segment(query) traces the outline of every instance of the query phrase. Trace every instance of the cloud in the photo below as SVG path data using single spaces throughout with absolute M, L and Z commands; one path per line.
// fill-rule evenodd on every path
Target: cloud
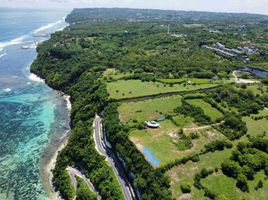
M 0 5 L 4 6 L 13 7 L 39 7 L 62 8 L 85 7 L 121 7 L 144 8 L 172 9 L 179 10 L 190 10 L 211 11 L 234 12 L 246 12 L 268 14 L 268 0 L 0 0 Z

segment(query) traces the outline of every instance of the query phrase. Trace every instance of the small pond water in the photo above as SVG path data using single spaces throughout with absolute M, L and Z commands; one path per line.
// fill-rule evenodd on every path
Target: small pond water
M 248 72 L 255 76 L 262 78 L 264 77 L 268 77 L 268 71 L 263 69 L 253 68 L 242 68 L 237 71 L 245 72 Z
M 143 147 L 143 152 L 146 158 L 150 164 L 154 167 L 156 167 L 160 165 L 160 162 L 154 155 L 151 151 L 151 150 L 146 147 Z

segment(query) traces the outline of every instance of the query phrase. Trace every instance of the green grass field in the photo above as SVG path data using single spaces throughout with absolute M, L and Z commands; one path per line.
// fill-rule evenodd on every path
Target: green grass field
M 255 95 L 260 94 L 258 95 L 262 95 L 263 94 L 261 90 L 260 89 L 260 84 L 255 84 L 247 86 L 247 89 L 250 89 L 254 94 Z M 263 91 L 266 92 L 267 90 L 267 86 L 263 86 Z
M 140 122 L 155 120 L 159 118 L 164 116 L 169 113 L 173 113 L 174 109 L 181 105 L 181 101 L 182 97 L 180 96 L 169 96 L 171 97 L 166 97 L 148 100 L 143 101 L 139 102 L 131 102 L 123 103 L 119 106 L 118 110 L 120 114 L 120 120 L 124 123 L 126 123 L 134 119 Z
M 178 127 L 183 128 L 187 126 L 193 126 L 194 124 L 194 119 L 188 116 L 180 115 L 175 116 L 173 118 L 174 122 Z
M 115 82 L 111 82 L 107 83 L 107 87 L 108 93 L 109 93 L 111 98 L 117 99 L 126 98 L 145 96 L 149 95 L 165 93 L 172 92 L 191 91 L 199 89 L 203 89 L 213 87 L 217 85 L 215 84 L 204 84 L 193 86 L 195 85 L 190 85 L 184 86 L 180 84 L 175 84 L 172 86 L 168 85 L 170 84 L 165 84 L 157 82 L 143 82 L 139 80 L 119 80 Z
M 181 199 L 182 195 L 183 195 L 180 189 L 181 184 L 186 184 L 193 185 L 194 181 L 194 177 L 197 172 L 201 171 L 202 167 L 207 169 L 209 168 L 213 169 L 217 167 L 219 168 L 224 160 L 230 157 L 232 150 L 228 149 L 224 151 L 217 151 L 213 153 L 208 153 L 204 155 L 200 156 L 200 161 L 196 163 L 194 163 L 190 161 L 188 162 L 184 165 L 180 165 L 176 167 L 173 168 L 167 172 L 167 174 L 171 179 L 171 189 L 173 196 L 177 199 Z M 196 200 L 200 200 L 207 199 L 206 197 L 205 199 L 203 192 L 197 189 L 193 186 L 192 187 L 191 197 L 190 199 Z
M 219 171 L 216 175 L 212 175 L 201 181 L 201 183 L 212 191 L 223 195 L 227 198 L 231 200 L 240 200 L 244 199 L 249 200 L 257 200 L 268 199 L 268 180 L 265 180 L 265 175 L 263 171 L 259 172 L 254 176 L 254 180 L 252 181 L 248 181 L 249 190 L 250 192 L 249 193 L 245 193 L 241 191 L 236 187 L 236 183 L 235 179 L 230 178 L 224 175 Z M 257 184 L 261 179 L 263 183 L 263 188 L 261 188 L 257 191 L 256 192 L 255 188 Z
M 253 119 L 250 117 L 244 117 L 243 120 L 244 121 L 246 122 L 248 130 L 248 133 L 253 136 L 256 136 L 264 133 L 264 132 L 268 133 L 268 120 L 264 118 L 265 119 L 257 120 L 257 121 Z M 260 114 L 254 115 L 250 115 L 253 116 L 268 116 L 268 110 L 264 110 L 259 113 Z
M 188 82 L 198 84 L 209 84 L 213 83 L 215 84 L 226 83 L 233 82 L 230 80 L 214 80 L 206 79 L 192 78 L 188 78 L 184 77 L 186 78 L 169 79 L 157 79 L 161 82 L 166 83 L 177 83 Z
M 186 101 L 191 104 L 199 107 L 203 109 L 206 115 L 210 117 L 212 121 L 214 121 L 223 116 L 223 114 L 221 112 L 214 108 L 209 104 L 204 101 L 205 100 L 199 99 L 191 99 Z
M 139 150 L 143 147 L 149 148 L 157 159 L 160 160 L 160 167 L 176 159 L 181 158 L 194 152 L 198 152 L 203 149 L 204 145 L 212 141 L 212 140 L 224 138 L 224 136 L 215 130 L 203 130 L 199 132 L 200 138 L 192 141 L 193 146 L 190 150 L 180 151 L 177 145 L 179 139 L 178 134 L 180 128 L 176 126 L 169 120 L 166 120 L 160 123 L 161 127 L 157 129 L 134 130 L 130 134 L 130 140 L 136 145 Z M 186 135 L 191 133 L 189 131 Z

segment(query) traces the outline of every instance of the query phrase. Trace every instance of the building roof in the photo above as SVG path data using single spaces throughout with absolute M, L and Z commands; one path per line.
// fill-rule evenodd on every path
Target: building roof
M 154 121 L 149 121 L 151 122 L 146 121 L 148 122 L 145 122 L 148 127 L 153 128 L 157 128 L 161 125 L 160 124 Z

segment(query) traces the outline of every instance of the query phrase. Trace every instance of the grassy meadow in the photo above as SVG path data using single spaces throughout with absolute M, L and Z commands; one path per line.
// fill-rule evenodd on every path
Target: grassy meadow
M 136 120 L 139 122 L 149 121 L 157 119 L 164 116 L 169 113 L 173 113 L 174 109 L 181 105 L 181 101 L 182 97 L 177 95 L 178 96 L 173 96 L 154 99 L 147 100 L 138 102 L 129 102 L 123 103 L 119 106 L 118 110 L 120 114 L 120 118 L 121 122 L 126 123 L 132 120 Z
M 204 145 L 216 139 L 221 139 L 225 137 L 215 130 L 210 128 L 208 129 L 197 131 L 193 131 L 185 133 L 188 137 L 191 132 L 197 133 L 200 137 L 198 139 L 192 140 L 193 147 L 189 149 L 183 151 L 179 150 L 178 142 L 181 140 L 178 134 L 179 130 L 182 128 L 175 125 L 169 120 L 165 120 L 160 123 L 161 127 L 157 129 L 150 129 L 148 128 L 144 130 L 140 130 L 134 129 L 136 130 L 131 131 L 129 136 L 131 141 L 136 145 L 139 150 L 141 150 L 141 147 L 148 147 L 151 151 L 160 162 L 160 167 L 170 162 L 183 157 L 192 153 L 201 151 L 203 149 Z
M 160 83 L 158 82 L 143 82 L 139 80 L 120 80 L 113 82 L 108 82 L 107 85 L 108 94 L 109 93 L 111 98 L 115 99 L 128 98 L 138 97 L 151 95 L 164 93 L 173 92 L 191 91 L 195 90 L 208 88 L 216 86 L 216 84 L 209 84 L 191 85 L 175 84 L 173 85 Z
M 173 194 L 173 196 L 177 199 L 182 199 L 183 195 L 180 189 L 181 184 L 186 184 L 193 185 L 194 181 L 194 177 L 197 172 L 201 171 L 202 167 L 207 169 L 209 168 L 213 169 L 217 167 L 219 168 L 224 160 L 230 157 L 232 149 L 227 149 L 229 150 L 221 151 L 217 151 L 212 153 L 208 153 L 204 155 L 200 156 L 200 161 L 194 164 L 191 160 L 184 165 L 180 165 L 176 167 L 173 168 L 167 172 L 168 175 L 171 179 L 171 190 Z M 189 199 L 208 199 L 206 198 L 205 198 L 203 192 L 197 189 L 193 186 L 192 187 L 191 198 Z
M 208 103 L 201 99 L 189 99 L 191 100 L 187 100 L 187 102 L 195 106 L 197 106 L 203 109 L 205 114 L 210 117 L 212 121 L 216 121 L 219 118 L 223 116 L 223 114 L 215 108 L 214 108 Z

